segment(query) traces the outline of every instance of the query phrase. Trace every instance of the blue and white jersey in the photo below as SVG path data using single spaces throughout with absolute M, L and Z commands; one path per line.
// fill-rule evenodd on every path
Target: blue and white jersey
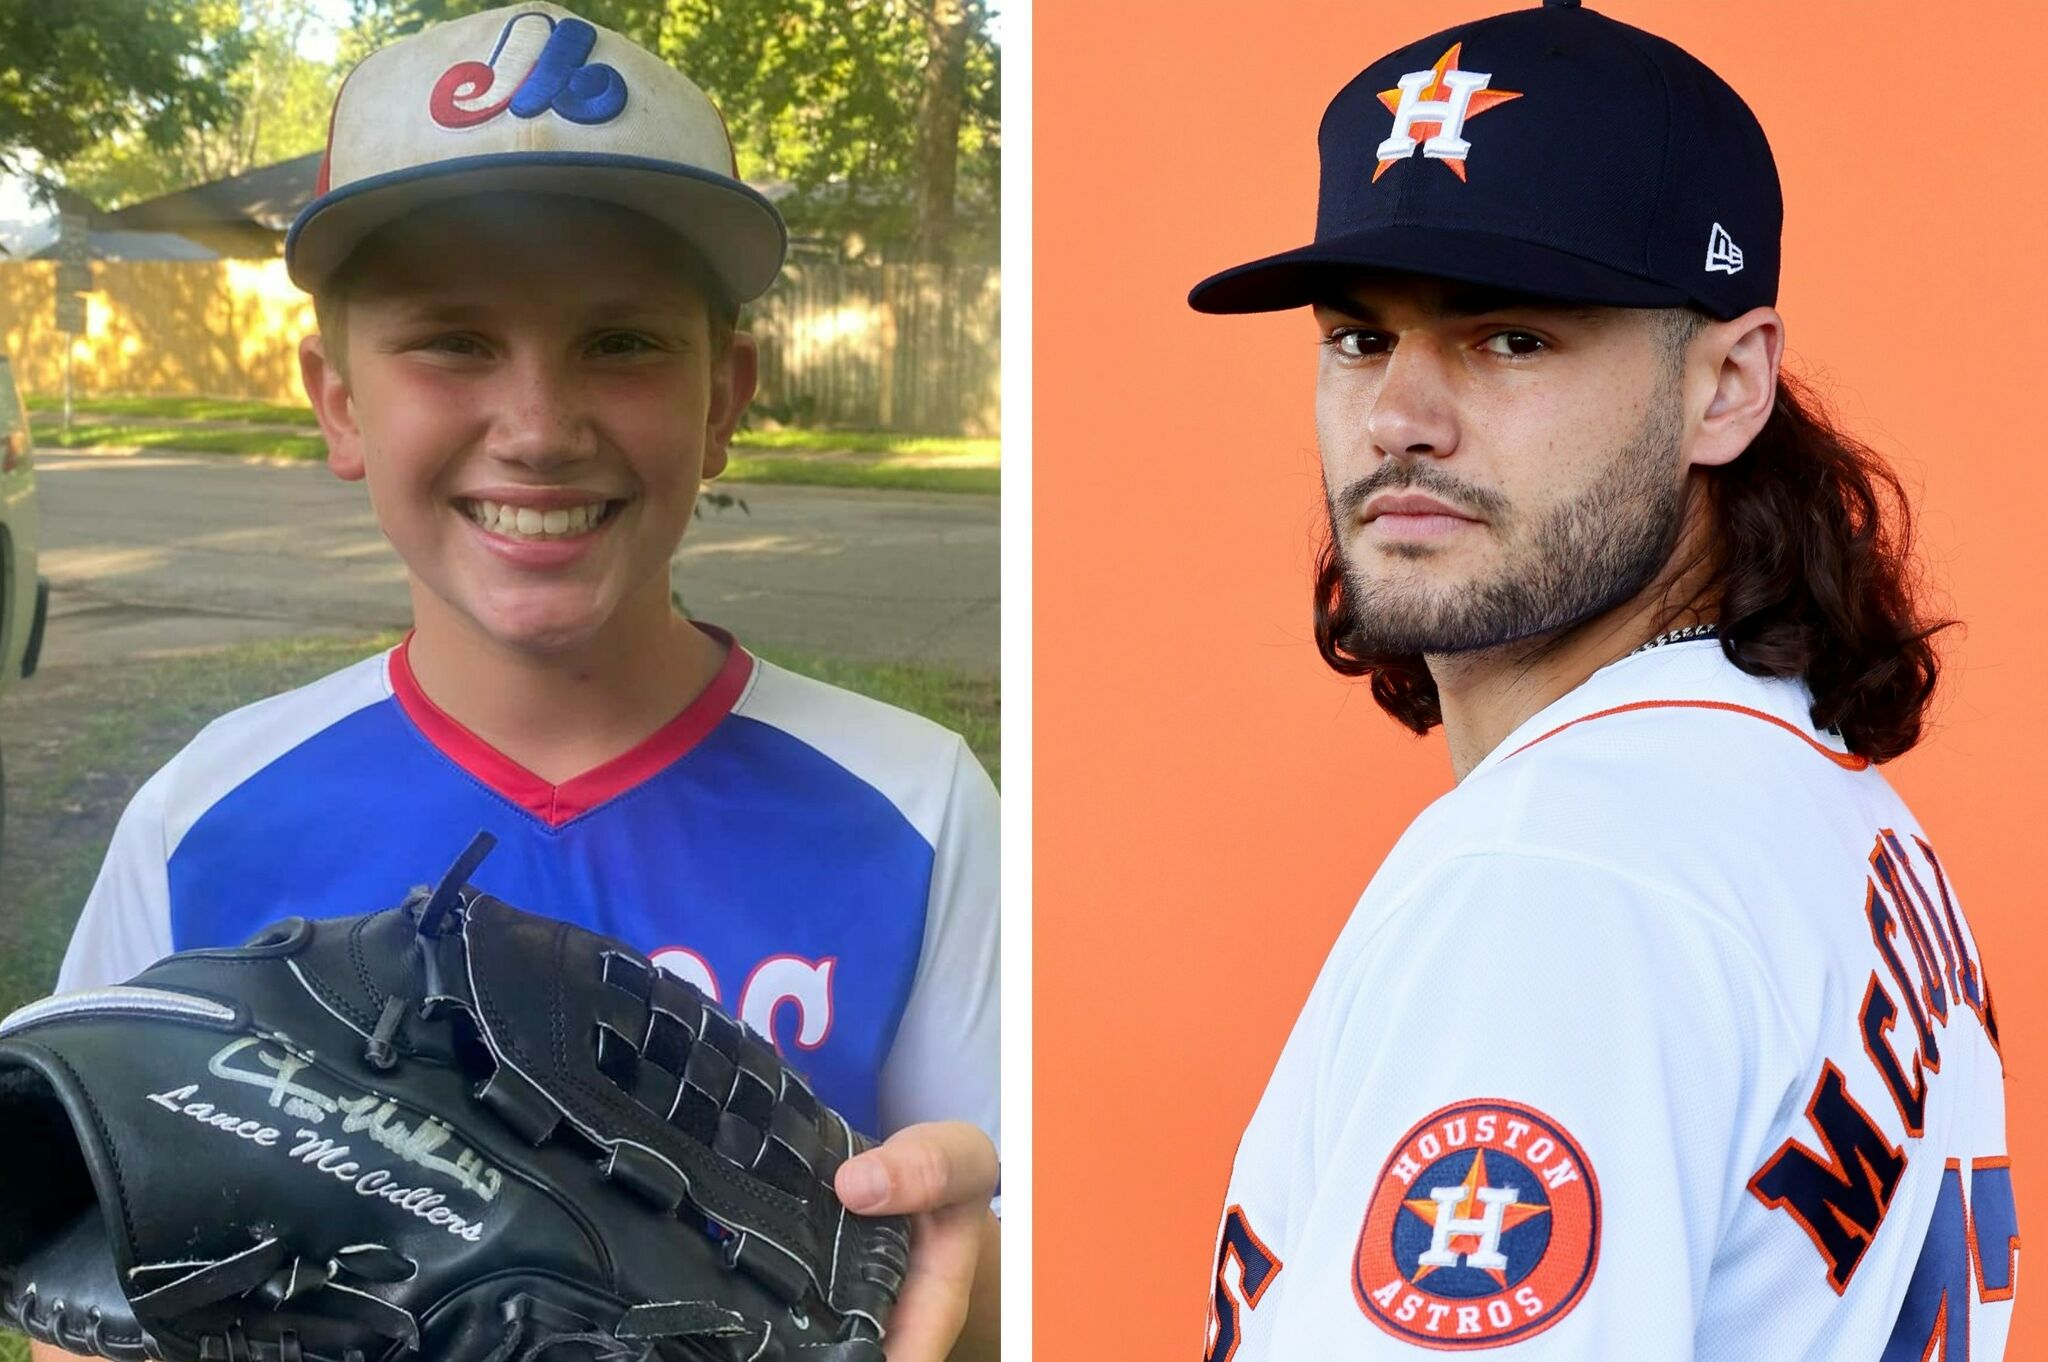
M 964 1119 L 998 1136 L 998 800 L 993 786 L 960 737 L 924 719 L 755 659 L 735 644 L 714 683 L 680 715 L 632 751 L 558 786 L 515 765 L 434 706 L 414 681 L 405 645 L 214 721 L 139 791 L 121 820 L 62 966 L 60 990 L 122 981 L 172 950 L 238 944 L 278 917 L 351 915 L 396 905 L 412 887 L 436 879 L 480 829 L 498 840 L 473 882 L 509 903 L 620 938 L 708 993 L 775 1042 L 856 1127 L 885 1134 L 922 1120 Z
M 1327 960 L 1240 1145 L 1217 1236 L 1205 1358 L 1212 1362 L 1339 1357 L 1362 1362 L 1473 1352 L 1511 1362 L 1991 1362 L 2003 1355 L 2018 1270 L 2019 1231 L 2005 1136 L 2003 1066 L 1985 958 L 1934 843 L 1878 771 L 1813 725 L 1804 685 L 1743 674 L 1711 640 L 1670 644 L 1616 661 L 1525 723 L 1415 821 L 1381 866 Z

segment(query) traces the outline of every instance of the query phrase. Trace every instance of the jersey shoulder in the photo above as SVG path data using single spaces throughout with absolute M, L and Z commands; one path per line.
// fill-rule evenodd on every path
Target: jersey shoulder
M 387 650 L 358 661 L 301 687 L 244 706 L 212 720 L 151 779 L 150 792 L 164 818 L 166 850 L 174 849 L 183 835 L 216 804 L 259 773 L 342 722 L 391 698 Z
M 1877 827 L 1912 823 L 1910 815 L 1878 770 L 1796 720 L 1807 710 L 1806 689 L 1794 679 L 1744 678 L 1729 701 L 1641 702 L 1512 738 L 1464 783 L 1428 808 L 1402 840 L 1401 859 L 1418 866 L 1454 855 L 1488 852 L 1577 859 L 1708 902 L 1724 901 L 1741 885 L 1768 881 L 1805 866 L 1864 851 Z
M 809 749 L 888 800 L 929 844 L 937 842 L 957 780 L 987 780 L 958 733 L 913 712 L 757 658 L 755 675 L 732 713 L 735 718 L 767 726 Z

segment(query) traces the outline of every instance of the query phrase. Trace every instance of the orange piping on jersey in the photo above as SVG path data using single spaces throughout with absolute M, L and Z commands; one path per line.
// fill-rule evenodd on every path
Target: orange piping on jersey
M 1631 703 L 1595 712 L 1567 722 L 1531 740 L 1508 755 L 1503 762 L 1578 724 L 1618 714 L 1657 708 L 1686 708 L 1724 711 L 1751 717 L 1776 725 L 1804 741 L 1816 751 L 1844 769 L 1854 771 L 1864 770 L 1871 764 L 1868 758 L 1836 751 L 1819 742 L 1792 724 L 1771 714 L 1748 707 L 1726 702 L 1695 700 L 1651 700 Z

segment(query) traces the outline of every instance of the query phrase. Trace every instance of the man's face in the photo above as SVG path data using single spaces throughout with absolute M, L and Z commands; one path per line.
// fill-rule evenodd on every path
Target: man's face
M 1662 313 L 1537 303 L 1451 282 L 1392 275 L 1364 283 L 1315 314 L 1324 341 L 1315 412 L 1334 544 L 1346 570 L 1357 625 L 1377 652 L 1436 655 L 1490 648 L 1562 630 L 1636 596 L 1665 567 L 1677 542 L 1685 502 L 1678 365 Z
M 586 641 L 606 624 L 667 610 L 669 558 L 689 523 L 701 479 L 723 468 L 727 440 L 752 389 L 752 351 L 740 336 L 725 357 L 714 357 L 706 304 L 680 260 L 680 245 L 647 219 L 607 206 L 539 196 L 488 196 L 411 220 L 373 245 L 347 300 L 348 395 L 337 424 L 329 411 L 330 464 L 343 477 L 366 477 L 380 525 L 413 574 L 417 612 L 450 611 L 502 644 L 540 652 Z

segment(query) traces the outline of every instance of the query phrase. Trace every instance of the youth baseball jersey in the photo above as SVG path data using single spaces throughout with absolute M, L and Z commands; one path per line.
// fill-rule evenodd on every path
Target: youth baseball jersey
M 1367 889 L 1325 965 L 1240 1145 L 1217 1241 L 1206 1359 L 1407 1358 L 1461 1350 L 1525 1359 L 1735 1362 L 1986 1362 L 2003 1354 L 2020 1245 L 2006 1149 L 1999 1036 L 1983 956 L 1937 849 L 1881 775 L 1812 723 L 1802 683 L 1746 676 L 1704 640 L 1663 646 L 1619 660 L 1523 725 L 1407 830 Z
M 141 789 L 123 816 L 63 963 L 61 990 L 122 981 L 171 950 L 238 944 L 278 917 L 354 915 L 398 904 L 413 886 L 434 882 L 481 829 L 498 839 L 472 881 L 511 904 L 618 937 L 701 989 L 774 1041 L 856 1127 L 885 1134 L 917 1121 L 960 1118 L 998 1136 L 998 803 L 992 783 L 958 736 L 917 716 L 762 662 L 734 643 L 716 680 L 685 711 L 633 751 L 557 787 L 525 771 L 461 727 L 419 690 L 403 646 L 214 721 Z

